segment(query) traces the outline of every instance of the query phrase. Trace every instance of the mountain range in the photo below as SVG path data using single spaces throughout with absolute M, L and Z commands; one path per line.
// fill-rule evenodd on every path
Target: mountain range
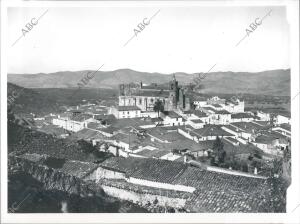
M 258 94 L 280 96 L 290 96 L 290 69 L 272 70 L 254 73 L 244 72 L 215 72 L 209 73 L 201 80 L 202 88 L 201 93 L 221 93 L 230 94 L 243 93 Z M 95 72 L 93 71 L 78 71 L 74 72 L 70 71 L 63 71 L 61 72 L 52 73 L 24 74 L 8 74 L 8 82 L 27 88 L 76 88 L 81 81 L 86 76 L 88 72 Z M 116 88 L 119 84 L 132 82 L 137 83 L 141 82 L 150 84 L 151 83 L 168 83 L 172 78 L 173 74 L 152 73 L 142 72 L 126 69 L 121 69 L 113 71 L 98 71 L 93 75 L 88 75 L 93 77 L 84 86 L 84 88 L 108 88 L 112 89 Z M 181 86 L 195 82 L 192 80 L 200 74 L 190 74 L 182 72 L 173 73 Z

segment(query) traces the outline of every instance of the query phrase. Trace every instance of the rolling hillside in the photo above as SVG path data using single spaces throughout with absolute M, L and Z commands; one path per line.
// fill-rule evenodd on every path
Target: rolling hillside
M 270 95 L 283 96 L 290 96 L 290 69 L 286 70 L 274 70 L 255 73 L 239 72 L 213 72 L 208 74 L 202 81 L 204 86 L 203 93 L 219 93 L 234 94 L 238 92 L 244 93 Z M 8 74 L 8 82 L 28 88 L 72 88 L 77 87 L 77 83 L 83 78 L 88 71 L 82 71 L 74 72 L 66 71 L 47 74 L 42 73 L 34 74 Z M 112 89 L 117 87 L 119 83 L 139 82 L 141 81 L 145 83 L 164 83 L 170 81 L 173 74 L 150 73 L 134 71 L 129 69 L 121 69 L 114 71 L 98 71 L 85 87 L 88 88 L 108 88 Z M 180 84 L 187 84 L 193 82 L 193 78 L 197 76 L 196 74 L 179 73 L 175 73 L 176 77 Z

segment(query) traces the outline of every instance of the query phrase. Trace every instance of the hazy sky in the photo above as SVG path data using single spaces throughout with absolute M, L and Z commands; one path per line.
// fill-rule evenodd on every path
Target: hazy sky
M 284 7 L 192 7 L 165 7 L 87 8 L 52 8 L 39 20 L 38 24 L 12 47 L 11 45 L 22 35 L 22 29 L 27 22 L 42 15 L 48 8 L 8 8 L 8 73 L 45 73 L 61 71 L 96 70 L 103 64 L 102 71 L 114 70 L 124 68 L 128 68 L 139 71 L 168 73 L 177 72 L 195 73 L 200 72 L 207 72 L 213 65 L 218 64 L 210 71 L 247 71 L 252 72 L 276 69 L 289 68 L 289 30 Z M 260 26 L 248 36 L 236 47 L 235 46 L 246 34 L 246 30 L 256 18 L 261 18 L 270 11 L 272 10 L 271 14 L 265 18 Z M 159 11 L 152 21 L 124 47 L 125 43 L 134 35 L 134 29 L 145 18 L 149 18 Z

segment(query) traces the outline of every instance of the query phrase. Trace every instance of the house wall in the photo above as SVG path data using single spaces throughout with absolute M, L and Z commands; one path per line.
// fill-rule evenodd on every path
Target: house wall
M 98 167 L 94 172 L 93 171 L 94 175 L 93 177 L 97 180 L 98 179 L 104 179 L 102 178 L 109 179 L 124 179 L 124 180 L 126 179 L 125 174 L 125 173 L 118 172 L 116 171 L 110 170 L 100 167 Z
M 237 137 L 238 135 L 239 137 L 239 133 L 231 130 L 232 129 L 229 129 L 223 126 L 224 127 L 221 127 L 223 130 L 231 134 L 232 134 Z
M 139 110 L 132 110 L 128 111 L 118 111 L 118 119 L 125 118 L 132 118 L 141 117 L 141 111 Z
M 133 203 L 137 203 L 140 204 L 145 205 L 149 202 L 153 204 L 154 201 L 157 201 L 157 205 L 162 206 L 168 206 L 176 208 L 181 208 L 185 207 L 186 199 L 182 198 L 174 198 L 163 196 L 158 194 L 140 193 L 135 192 L 128 190 L 123 189 L 104 185 L 102 185 L 102 187 L 105 193 L 110 196 L 118 198 L 122 200 L 133 201 Z
M 231 118 L 231 122 L 250 122 L 254 120 L 254 118 Z
M 153 108 L 156 101 L 159 100 L 163 102 L 165 102 L 165 98 L 163 97 L 142 96 L 119 96 L 119 106 L 135 106 L 139 107 L 142 111 L 153 111 Z
M 185 123 L 188 125 L 192 125 L 191 126 L 196 129 L 200 129 L 204 127 L 205 124 L 203 123 L 194 123 L 193 121 L 189 120 Z
M 148 111 L 144 111 L 146 112 L 141 112 L 140 116 L 143 117 L 157 118 L 158 117 L 158 113 L 156 112 Z
M 202 107 L 207 105 L 207 102 L 205 101 L 194 101 L 194 105 L 196 105 L 198 107 Z
M 183 122 L 182 118 L 172 118 L 168 116 L 166 116 L 162 119 L 164 119 L 163 124 L 166 126 L 178 126 L 183 125 L 186 123 L 184 122 Z
M 211 114 L 209 117 L 209 122 L 210 124 L 223 125 L 229 124 L 229 123 L 231 120 L 231 114 Z
M 51 122 L 55 125 L 59 125 L 58 126 L 70 131 L 77 132 L 87 127 L 87 122 L 82 122 L 70 120 L 65 119 L 61 118 L 56 118 Z

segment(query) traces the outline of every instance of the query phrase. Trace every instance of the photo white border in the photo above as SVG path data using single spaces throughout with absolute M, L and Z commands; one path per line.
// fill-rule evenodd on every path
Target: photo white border
M 1 2 L 1 103 L 1 206 L 1 223 L 8 223 L 83 223 L 155 223 L 221 223 L 300 223 L 300 179 L 299 128 L 299 100 L 300 102 L 299 89 L 299 1 L 295 0 L 285 1 L 201 1 L 117 1 L 110 2 L 106 1 L 17 1 L 8 0 Z M 50 213 L 28 214 L 16 214 L 7 213 L 7 109 L 7 49 L 10 45 L 7 41 L 7 7 L 42 7 L 46 9 L 53 7 L 99 7 L 103 6 L 118 7 L 147 7 L 155 6 L 161 9 L 172 6 L 176 7 L 191 6 L 223 6 L 227 7 L 236 6 L 287 6 L 287 15 L 290 26 L 290 47 L 291 53 L 290 57 L 291 71 L 291 98 L 296 97 L 291 102 L 292 130 L 292 183 L 288 190 L 287 203 L 287 213 L 227 213 L 202 213 L 168 214 L 140 214 L 118 213 L 72 213 L 56 214 Z

